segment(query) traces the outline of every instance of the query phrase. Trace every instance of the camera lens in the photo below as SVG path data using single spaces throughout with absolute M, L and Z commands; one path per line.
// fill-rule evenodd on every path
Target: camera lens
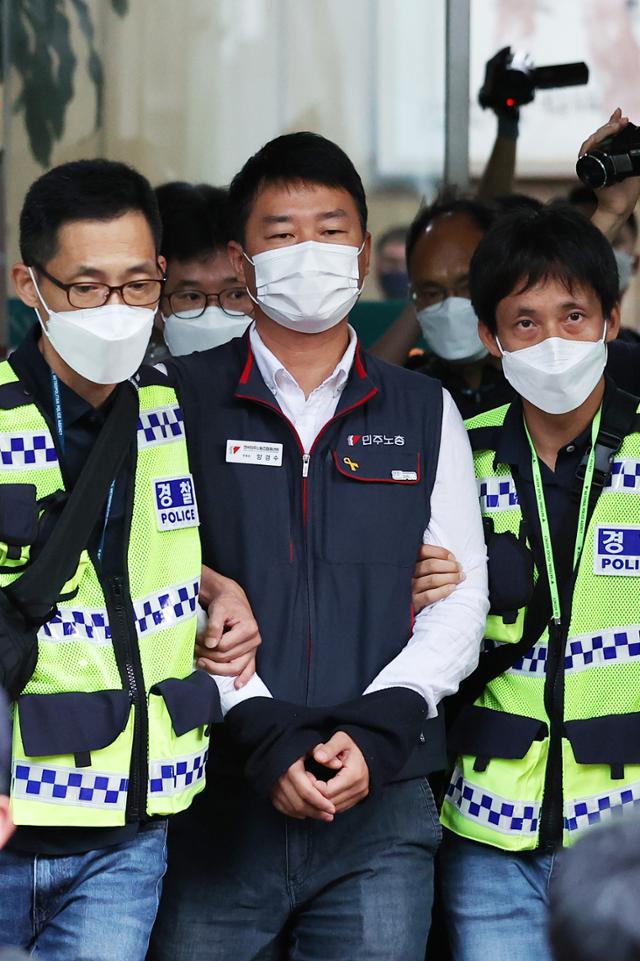
M 607 185 L 609 174 L 606 163 L 609 158 L 599 152 L 593 151 L 579 158 L 576 165 L 576 172 L 581 181 L 588 186 L 595 188 L 599 188 Z

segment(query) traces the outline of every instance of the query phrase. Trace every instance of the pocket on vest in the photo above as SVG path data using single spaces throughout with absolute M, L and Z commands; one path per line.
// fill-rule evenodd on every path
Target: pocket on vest
M 26 757 L 50 757 L 64 755 L 73 755 L 81 761 L 75 765 L 81 767 L 88 766 L 91 762 L 88 756 L 111 745 L 125 729 L 131 708 L 127 692 L 123 690 L 107 690 L 96 692 L 68 692 L 46 695 L 23 695 L 18 699 L 17 708 L 23 748 Z
M 117 826 L 125 823 L 134 722 L 133 710 L 127 693 L 121 689 L 95 692 L 70 692 L 48 695 L 24 695 L 18 699 L 15 716 L 13 746 L 12 812 L 16 823 L 45 826 Z
M 448 733 L 448 749 L 457 755 L 470 756 L 476 759 L 474 770 L 484 771 L 492 759 L 519 760 L 526 756 L 534 742 L 544 740 L 548 735 L 548 727 L 545 722 L 534 718 L 497 711 L 474 705 L 468 705 L 462 709 Z
M 195 671 L 185 679 L 169 678 L 151 688 L 149 696 L 149 783 L 148 810 L 150 814 L 171 814 L 186 808 L 193 797 L 204 787 L 206 762 L 208 754 L 210 725 L 222 721 L 218 689 L 215 681 L 202 671 Z
M 428 514 L 422 481 L 423 469 L 420 452 L 411 452 L 395 446 L 363 447 L 359 445 L 332 451 L 333 472 L 328 472 L 328 484 L 319 508 L 322 512 L 322 555 L 332 562 L 381 563 L 415 565 L 416 540 L 420 544 Z
M 623 778 L 625 765 L 640 765 L 640 713 L 612 715 L 565 722 L 565 735 L 570 743 L 576 763 L 580 765 L 605 765 L 611 767 L 611 779 L 618 780 Z

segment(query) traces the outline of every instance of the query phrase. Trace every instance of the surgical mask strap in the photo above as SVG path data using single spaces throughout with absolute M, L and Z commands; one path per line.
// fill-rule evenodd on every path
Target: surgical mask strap
M 38 297 L 48 316 L 51 313 L 41 293 L 33 271 L 31 265 L 27 268 L 30 277 L 33 283 Z M 44 333 L 48 336 L 47 332 L 37 307 L 33 307 Z

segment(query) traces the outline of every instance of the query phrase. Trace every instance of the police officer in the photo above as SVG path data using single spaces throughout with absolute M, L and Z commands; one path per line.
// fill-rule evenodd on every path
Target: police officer
M 173 389 L 159 373 L 135 373 L 143 357 L 162 290 L 165 261 L 159 256 L 160 222 L 154 194 L 145 178 L 123 164 L 99 160 L 66 164 L 50 171 L 30 187 L 19 222 L 22 262 L 12 269 L 18 296 L 37 313 L 38 323 L 10 359 L 0 365 L 0 587 L 8 587 L 41 550 L 64 516 L 53 512 L 85 475 L 90 456 L 117 405 L 134 407 L 129 444 L 71 579 L 61 590 L 53 616 L 39 629 L 37 664 L 15 704 L 11 802 L 17 833 L 0 856 L 0 944 L 19 944 L 48 958 L 105 961 L 144 959 L 165 866 L 166 816 L 187 807 L 203 785 L 209 726 L 218 709 L 217 688 L 205 674 L 192 669 L 200 563 L 197 511 L 185 443 L 183 420 Z M 16 541 L 16 526 L 30 533 Z
M 193 813 L 175 822 L 167 885 L 153 941 L 153 958 L 214 958 L 423 959 L 429 923 L 433 856 L 440 835 L 426 773 L 445 764 L 437 703 L 475 665 L 486 608 L 484 550 L 468 448 L 458 412 L 436 382 L 365 356 L 347 322 L 368 270 L 370 244 L 364 188 L 351 162 L 336 145 L 317 135 L 302 133 L 276 138 L 250 159 L 232 183 L 229 196 L 238 220 L 231 258 L 255 305 L 255 325 L 243 340 L 169 363 L 191 437 L 205 561 L 245 587 L 262 632 L 257 675 L 241 690 L 222 697 L 227 741 L 211 761 L 212 790 Z M 426 529 L 453 536 L 468 559 L 466 584 L 452 598 L 412 619 L 410 575 Z
M 548 959 L 545 907 L 555 851 L 593 824 L 634 808 L 638 776 L 634 726 L 637 722 L 637 606 L 633 584 L 640 565 L 636 528 L 640 520 L 635 465 L 640 459 L 640 400 L 605 381 L 606 343 L 617 335 L 620 321 L 617 268 L 611 248 L 601 233 L 573 209 L 552 208 L 514 214 L 495 225 L 480 245 L 471 265 L 471 294 L 486 347 L 503 360 L 505 374 L 520 397 L 516 402 L 471 419 L 467 424 L 475 454 L 476 474 L 488 543 L 492 610 L 485 629 L 485 655 L 449 737 L 458 760 L 445 797 L 442 819 L 448 830 L 441 861 L 443 894 L 455 959 L 473 959 L 512 954 L 530 961 Z

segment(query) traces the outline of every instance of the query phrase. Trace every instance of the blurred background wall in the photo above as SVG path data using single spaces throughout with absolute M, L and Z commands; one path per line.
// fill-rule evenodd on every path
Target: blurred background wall
M 446 31 L 447 0 L 117 0 L 2 0 L 2 187 L 6 263 L 17 259 L 17 220 L 26 188 L 48 165 L 99 154 L 133 163 L 156 184 L 173 178 L 226 184 L 251 152 L 278 133 L 309 128 L 338 141 L 353 158 L 368 188 L 372 233 L 411 220 L 422 200 L 432 198 L 444 176 Z M 578 146 L 618 104 L 640 123 L 640 9 L 636 0 L 470 0 L 469 102 L 449 106 L 469 128 L 469 171 L 472 179 L 480 174 L 495 135 L 496 118 L 476 105 L 485 62 L 498 48 L 508 45 L 529 51 L 538 64 L 586 59 L 592 72 L 588 87 L 543 91 L 522 112 L 516 188 L 544 198 L 563 194 L 576 179 L 573 170 Z M 633 323 L 640 314 L 640 302 L 635 288 L 625 300 L 626 321 Z M 372 281 L 364 292 L 367 297 L 379 296 Z M 448 0 L 449 5 L 468 7 L 469 0 Z

